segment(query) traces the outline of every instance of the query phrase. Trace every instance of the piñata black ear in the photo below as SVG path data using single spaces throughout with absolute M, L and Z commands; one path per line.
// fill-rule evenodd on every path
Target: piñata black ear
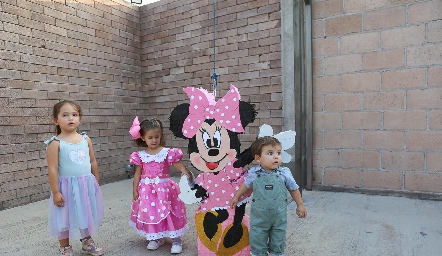
M 251 154 L 251 149 L 250 147 L 248 148 L 239 154 L 237 156 L 237 160 L 233 165 L 234 168 L 240 168 L 244 167 L 249 164 L 254 160 L 254 157 L 252 153 Z
M 182 131 L 183 125 L 185 120 L 189 114 L 189 108 L 190 104 L 188 103 L 183 103 L 174 108 L 169 118 L 170 121 L 170 125 L 169 129 L 171 130 L 175 137 L 183 138 L 184 139 L 189 139 L 183 135 Z
M 239 103 L 239 109 L 242 127 L 245 128 L 249 123 L 253 123 L 257 114 L 257 112 L 255 109 L 255 105 L 247 102 L 241 101 Z

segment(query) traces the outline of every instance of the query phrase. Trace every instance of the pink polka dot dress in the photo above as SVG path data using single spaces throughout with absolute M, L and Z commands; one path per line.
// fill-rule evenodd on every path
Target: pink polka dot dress
M 133 152 L 130 156 L 130 163 L 141 167 L 141 179 L 138 185 L 139 198 L 133 201 L 129 225 L 136 229 L 138 234 L 144 237 L 148 240 L 152 240 L 167 237 L 173 238 L 182 236 L 188 228 L 187 223 L 185 204 L 178 197 L 180 190 L 178 184 L 170 179 L 169 169 L 172 164 L 179 161 L 183 158 L 183 154 L 181 150 L 177 148 L 170 149 L 164 147 L 160 152 L 155 155 L 151 155 L 144 151 Z

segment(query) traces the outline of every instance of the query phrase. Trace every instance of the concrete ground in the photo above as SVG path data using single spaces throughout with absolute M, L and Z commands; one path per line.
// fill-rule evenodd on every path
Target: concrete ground
M 327 256 L 331 255 L 350 256 L 360 255 L 375 256 L 379 255 L 386 256 L 431 256 L 442 255 L 442 201 L 425 200 L 391 196 L 381 196 L 340 192 L 304 191 L 303 196 L 308 212 L 307 219 L 298 219 L 294 213 L 295 205 L 289 203 L 289 211 L 286 255 L 314 256 Z M 47 199 L 35 203 L 0 211 L 0 255 L 35 255 L 39 256 L 58 255 L 57 250 L 58 242 L 47 235 Z M 147 244 L 128 224 L 132 192 L 132 180 L 125 180 L 102 186 L 106 206 L 103 224 L 95 241 L 107 251 L 106 255 L 129 255 L 133 256 L 144 255 L 170 255 L 170 243 L 164 245 L 156 251 L 149 251 L 145 248 Z M 183 237 L 184 249 L 182 256 L 197 256 L 196 234 L 193 222 L 193 213 L 198 205 L 189 205 L 187 209 L 190 229 Z M 80 253 L 80 241 L 72 241 L 74 250 Z

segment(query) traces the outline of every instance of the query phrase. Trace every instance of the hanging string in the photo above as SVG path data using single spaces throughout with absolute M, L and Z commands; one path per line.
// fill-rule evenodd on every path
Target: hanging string
M 214 24 L 214 41 L 213 39 L 214 47 L 214 71 L 212 75 L 211 74 L 211 78 L 214 82 L 213 83 L 213 94 L 215 98 L 216 96 L 216 92 L 218 85 L 218 79 L 219 75 L 216 72 L 216 0 L 214 0 L 214 18 L 213 16 Z

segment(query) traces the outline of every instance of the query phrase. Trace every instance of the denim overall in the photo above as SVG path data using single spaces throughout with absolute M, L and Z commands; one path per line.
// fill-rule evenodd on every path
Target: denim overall
M 287 215 L 286 213 L 287 189 L 278 169 L 270 174 L 262 174 L 267 171 L 261 169 L 257 172 L 257 176 L 253 183 L 253 196 L 251 209 L 250 226 L 251 233 L 250 236 L 250 242 L 252 249 L 252 255 L 257 256 L 267 256 L 267 251 L 274 255 L 283 255 L 286 245 L 286 237 Z

